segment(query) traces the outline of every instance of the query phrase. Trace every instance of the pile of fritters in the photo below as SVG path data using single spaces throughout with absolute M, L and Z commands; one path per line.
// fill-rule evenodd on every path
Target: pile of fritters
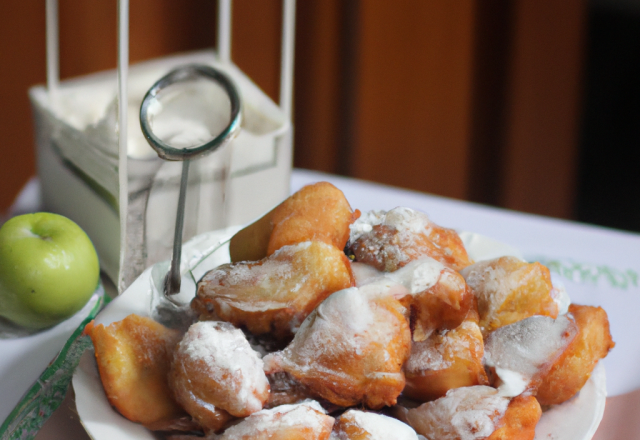
M 183 334 L 135 314 L 108 326 L 89 326 L 100 374 L 109 402 L 125 417 L 175 440 L 206 436 L 213 439 L 410 439 L 533 439 L 542 406 L 557 405 L 571 398 L 584 386 L 597 362 L 613 347 L 606 313 L 599 307 L 571 305 L 553 285 L 547 267 L 510 257 L 472 263 L 456 231 L 435 225 L 425 214 L 406 208 L 364 213 L 353 211 L 341 191 L 325 181 L 305 187 L 263 217 L 234 236 L 230 245 L 231 263 L 213 269 L 201 279 L 191 305 L 199 319 Z

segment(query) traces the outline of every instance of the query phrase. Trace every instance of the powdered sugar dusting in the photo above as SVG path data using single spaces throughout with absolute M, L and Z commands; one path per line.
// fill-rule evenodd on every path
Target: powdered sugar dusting
M 417 440 L 418 436 L 414 430 L 406 424 L 396 419 L 375 413 L 351 409 L 346 412 L 341 416 L 340 423 L 346 425 L 355 425 L 370 434 L 366 438 L 369 440 L 387 440 L 391 439 L 398 440 Z M 337 438 L 342 439 L 340 432 Z M 344 435 L 344 439 L 349 438 Z
M 350 241 L 354 241 L 358 239 L 362 235 L 372 231 L 373 226 L 379 225 L 383 222 L 386 212 L 387 211 L 379 210 L 377 211 L 371 211 L 363 213 L 361 215 L 356 221 L 349 226 L 350 230 Z
M 453 359 L 458 358 L 472 361 L 474 353 L 482 353 L 483 349 L 481 338 L 475 339 L 470 344 L 468 338 L 457 337 L 459 330 L 465 334 L 476 334 L 480 337 L 480 331 L 478 325 L 472 321 L 464 321 L 455 331 L 442 330 L 432 334 L 427 340 L 412 343 L 411 354 L 409 359 L 405 365 L 405 370 L 410 373 L 417 374 L 423 371 L 432 370 L 441 370 L 450 367 Z
M 546 366 L 555 360 L 576 335 L 577 327 L 571 316 L 563 315 L 555 320 L 545 316 L 534 316 L 497 329 L 488 336 L 485 342 L 485 365 L 496 368 L 496 374 L 504 381 L 513 380 L 514 372 L 523 377 L 514 376 L 516 380 L 523 380 L 528 383 Z M 506 387 L 513 388 L 517 391 L 518 387 L 506 383 L 503 388 L 503 393 L 507 394 Z
M 430 224 L 430 220 L 426 214 L 404 207 L 398 207 L 389 211 L 377 210 L 364 213 L 350 227 L 350 241 L 354 242 L 363 235 L 372 231 L 374 225 L 383 225 L 393 227 L 400 232 L 425 233 Z
M 448 391 L 446 396 L 431 402 L 426 403 L 417 408 L 408 410 L 407 417 L 409 424 L 419 433 L 431 439 L 446 440 L 473 440 L 484 439 L 493 433 L 506 410 L 509 403 L 509 399 L 498 394 L 497 390 L 486 386 L 474 386 L 453 389 Z
M 362 398 L 365 403 L 372 400 L 371 406 L 380 404 L 379 398 L 387 405 L 395 404 L 395 396 L 388 391 L 390 384 L 398 388 L 398 395 L 404 385 L 404 377 L 400 367 L 408 355 L 410 334 L 408 322 L 402 314 L 404 310 L 400 303 L 387 296 L 363 294 L 359 288 L 349 288 L 333 293 L 305 319 L 293 340 L 283 351 L 267 355 L 264 359 L 267 373 L 286 371 L 316 392 L 336 404 L 333 400 L 323 395 L 322 383 L 332 384 L 334 380 L 340 383 L 347 383 L 343 406 L 353 406 Z M 364 387 L 365 383 L 384 383 L 384 388 Z M 315 378 L 305 383 L 307 377 Z
M 554 301 L 558 307 L 558 314 L 563 315 L 567 313 L 571 302 L 570 298 L 562 281 L 559 275 L 555 273 L 551 273 L 551 278 L 553 287 L 551 292 L 551 296 Z
M 442 271 L 446 269 L 441 263 L 429 257 L 423 257 L 410 263 L 394 272 L 380 272 L 372 268 L 372 271 L 367 272 L 363 269 L 358 269 L 360 273 L 365 275 L 360 275 L 360 282 L 359 286 L 362 292 L 366 294 L 389 294 L 396 298 L 400 298 L 406 295 L 415 295 L 423 292 L 434 286 L 440 279 Z M 362 262 L 357 264 L 363 266 Z
M 283 405 L 270 409 L 257 412 L 248 417 L 238 424 L 227 429 L 218 440 L 248 439 L 261 434 L 280 439 L 279 435 L 287 439 L 286 431 L 296 428 L 310 428 L 317 437 L 324 432 L 328 433 L 332 428 L 334 421 L 333 417 L 329 417 L 317 401 L 308 400 L 297 404 Z
M 434 286 L 440 278 L 441 272 L 446 269 L 443 264 L 430 257 L 424 257 L 420 259 L 413 261 L 396 271 L 388 274 L 386 276 L 407 288 L 411 294 L 415 294 L 420 293 Z
M 268 388 L 268 381 L 263 371 L 263 363 L 258 354 L 250 346 L 241 330 L 234 328 L 231 324 L 223 322 L 201 321 L 191 326 L 178 346 L 179 355 L 185 355 L 195 361 L 202 361 L 206 367 L 207 373 L 216 383 L 228 386 L 233 405 L 241 409 L 246 408 L 253 412 L 260 410 L 263 402 L 255 395 L 263 395 Z
M 356 286 L 359 287 L 372 281 L 385 275 L 385 273 L 379 271 L 373 267 L 364 263 L 352 262 L 351 265 L 352 272 L 354 276 Z
M 383 224 L 394 227 L 400 232 L 425 233 L 428 229 L 431 223 L 427 215 L 409 208 L 403 207 L 397 207 L 386 213 Z
M 486 306 L 486 316 L 493 317 L 504 302 L 508 295 L 518 287 L 519 280 L 513 277 L 509 277 L 507 272 L 503 266 L 495 264 L 498 259 L 482 261 L 469 266 L 460 271 L 467 283 L 474 291 L 480 303 Z M 515 257 L 502 257 L 516 259 Z

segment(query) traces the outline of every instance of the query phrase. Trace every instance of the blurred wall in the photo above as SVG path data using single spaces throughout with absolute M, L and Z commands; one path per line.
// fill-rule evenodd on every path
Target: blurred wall
M 295 166 L 322 170 L 447 196 L 559 217 L 571 217 L 575 199 L 578 128 L 586 5 L 582 0 L 476 0 L 446 1 L 399 0 L 392 3 L 382 0 L 302 0 L 298 2 L 295 78 Z M 26 92 L 29 85 L 45 82 L 44 2 L 7 0 L 0 3 L 0 134 L 2 190 L 0 194 L 0 211 L 4 210 L 34 170 L 32 127 Z M 211 46 L 215 43 L 215 1 L 205 0 L 131 0 L 131 62 L 169 53 Z M 93 2 L 60 0 L 61 77 L 65 78 L 116 66 L 116 1 Z M 232 59 L 274 98 L 278 93 L 280 18 L 280 0 L 234 0 Z

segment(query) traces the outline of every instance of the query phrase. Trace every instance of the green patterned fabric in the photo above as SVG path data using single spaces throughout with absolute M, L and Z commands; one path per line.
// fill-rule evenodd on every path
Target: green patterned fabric
M 38 432 L 53 412 L 57 409 L 64 399 L 74 372 L 84 351 L 92 345 L 89 337 L 82 334 L 85 326 L 94 318 L 105 302 L 104 290 L 100 288 L 101 294 L 88 315 L 70 337 L 58 355 L 40 376 L 34 385 L 30 388 L 22 399 L 9 415 L 0 428 L 0 440 L 33 439 Z

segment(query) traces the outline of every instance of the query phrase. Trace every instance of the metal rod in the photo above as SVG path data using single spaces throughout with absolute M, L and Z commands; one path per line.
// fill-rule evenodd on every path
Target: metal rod
M 129 0 L 118 0 L 118 55 L 117 60 L 118 110 L 118 145 L 119 157 L 118 161 L 119 195 L 120 237 L 120 267 L 118 287 L 119 293 L 125 289 L 122 267 L 125 265 L 126 233 L 128 214 L 128 196 L 127 137 L 128 129 L 127 125 L 128 95 L 129 37 Z
M 231 33 L 232 29 L 231 22 L 231 0 L 218 0 L 218 23 L 217 46 L 219 60 L 224 63 L 229 63 L 231 56 Z
M 46 0 L 46 57 L 47 67 L 47 87 L 50 97 L 54 97 L 57 92 L 59 84 L 59 33 L 58 10 L 58 0 Z
M 283 22 L 282 37 L 281 60 L 280 85 L 280 90 L 279 105 L 286 117 L 291 121 L 293 102 L 292 103 L 293 94 L 293 78 L 295 27 L 295 16 L 296 4 L 295 0 L 284 0 L 283 9 Z
M 172 257 L 170 269 L 166 276 L 165 283 L 165 296 L 169 296 L 180 292 L 181 281 L 180 270 L 182 243 L 182 237 L 184 222 L 185 205 L 186 197 L 186 192 L 188 184 L 188 177 L 190 160 L 187 159 L 182 162 L 182 171 L 175 227 L 173 247 Z

